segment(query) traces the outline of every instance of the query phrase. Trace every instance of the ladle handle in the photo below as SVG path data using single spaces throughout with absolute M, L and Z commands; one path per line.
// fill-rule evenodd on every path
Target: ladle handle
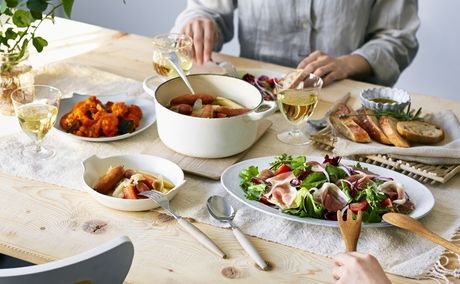
M 249 240 L 247 238 L 237 227 L 232 227 L 233 232 L 236 238 L 244 249 L 251 257 L 255 262 L 262 270 L 266 270 L 268 266 L 267 264 L 260 255 Z
M 176 53 L 174 52 L 170 52 L 169 55 L 168 59 L 173 67 L 179 75 L 183 80 L 192 95 L 195 95 L 195 92 L 192 87 L 190 83 L 187 78 L 186 74 L 185 74 L 180 66 L 180 64 Z
M 176 221 L 198 241 L 211 251 L 213 252 L 222 258 L 226 258 L 226 256 L 224 252 L 207 236 L 200 230 L 195 226 L 189 222 L 185 219 L 180 217 Z

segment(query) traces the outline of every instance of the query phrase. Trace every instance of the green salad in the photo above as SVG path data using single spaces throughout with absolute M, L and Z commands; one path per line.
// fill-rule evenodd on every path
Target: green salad
M 251 166 L 241 171 L 239 175 L 241 179 L 240 186 L 245 193 L 245 197 L 250 200 L 255 200 L 280 210 L 285 213 L 297 216 L 330 220 L 336 220 L 336 212 L 350 210 L 355 213 L 363 211 L 363 223 L 376 223 L 381 222 L 383 214 L 389 212 L 409 213 L 415 208 L 403 186 L 389 177 L 384 177 L 369 171 L 358 163 L 352 166 L 340 163 L 341 157 L 330 157 L 326 155 L 323 162 L 309 161 L 306 156 L 294 156 L 283 154 L 275 157 L 269 168 L 259 169 L 255 166 Z

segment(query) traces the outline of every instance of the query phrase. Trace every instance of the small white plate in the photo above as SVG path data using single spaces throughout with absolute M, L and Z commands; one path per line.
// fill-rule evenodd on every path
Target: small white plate
M 100 158 L 96 155 L 91 156 L 84 160 L 82 164 L 84 171 L 82 179 L 86 189 L 96 201 L 107 207 L 124 211 L 143 211 L 153 209 L 160 205 L 149 199 L 123 199 L 100 193 L 92 188 L 96 181 L 106 173 L 110 166 L 117 166 L 122 165 L 126 168 L 148 172 L 154 174 L 161 175 L 173 183 L 176 186 L 168 192 L 165 196 L 169 201 L 176 195 L 185 182 L 184 178 L 184 174 L 181 168 L 176 164 L 166 159 L 160 157 L 149 155 L 135 154 L 137 155 L 117 155 L 104 158 Z
M 243 161 L 233 165 L 225 170 L 221 177 L 221 182 L 224 188 L 234 197 L 246 205 L 267 214 L 297 222 L 334 227 L 338 226 L 337 221 L 333 221 L 306 217 L 304 218 L 284 213 L 277 209 L 273 208 L 258 201 L 249 200 L 244 196 L 244 192 L 240 185 L 241 180 L 238 173 L 250 166 L 256 166 L 259 170 L 266 169 L 270 167 L 269 163 L 274 161 L 275 157 L 270 157 L 264 157 Z M 408 215 L 416 219 L 421 218 L 430 212 L 434 206 L 435 200 L 431 192 L 427 187 L 413 179 L 397 172 L 374 165 L 360 162 L 362 166 L 379 175 L 392 178 L 403 185 L 409 197 L 414 204 L 415 209 Z M 363 224 L 363 227 L 385 227 L 392 226 L 385 222 L 375 223 Z M 341 160 L 341 163 L 348 165 L 355 165 L 358 161 L 346 160 Z M 325 159 L 321 157 L 307 157 L 309 161 L 316 161 L 321 162 Z
M 57 120 L 54 126 L 59 132 L 69 137 L 81 140 L 96 142 L 103 142 L 121 140 L 135 135 L 143 131 L 153 124 L 156 120 L 155 108 L 153 100 L 146 96 L 145 97 L 129 96 L 125 94 L 105 96 L 96 96 L 102 103 L 106 103 L 107 101 L 120 102 L 124 102 L 129 105 L 135 104 L 141 108 L 143 115 L 138 127 L 134 132 L 110 137 L 98 137 L 98 138 L 78 136 L 71 133 L 68 133 L 61 127 L 59 122 L 63 115 L 70 112 L 75 103 L 82 101 L 91 96 L 85 95 L 74 94 L 74 96 L 70 98 L 65 98 L 61 99 Z

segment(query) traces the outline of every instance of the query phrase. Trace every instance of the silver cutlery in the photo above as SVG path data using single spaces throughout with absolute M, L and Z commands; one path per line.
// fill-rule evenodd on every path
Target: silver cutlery
M 268 266 L 267 264 L 260 255 L 251 243 L 241 231 L 239 228 L 234 225 L 232 221 L 235 215 L 235 211 L 232 206 L 225 202 L 224 198 L 220 196 L 215 195 L 210 197 L 207 201 L 207 207 L 209 212 L 215 219 L 229 224 L 236 238 L 245 250 L 253 259 L 256 263 L 262 270 L 266 270 Z
M 342 103 L 346 103 L 350 96 L 350 94 L 348 91 L 342 98 L 335 102 L 333 106 L 326 112 L 322 118 L 318 119 L 310 119 L 306 122 L 309 124 L 313 127 L 318 130 L 320 130 L 328 126 L 329 115 L 336 109 L 338 105 Z
M 173 217 L 177 220 L 178 224 L 180 225 L 198 241 L 211 251 L 215 253 L 222 258 L 226 258 L 225 254 L 213 241 L 194 225 L 172 211 L 169 206 L 169 201 L 162 193 L 152 190 L 140 193 L 139 194 L 147 197 L 154 201 L 158 204 L 165 210 Z

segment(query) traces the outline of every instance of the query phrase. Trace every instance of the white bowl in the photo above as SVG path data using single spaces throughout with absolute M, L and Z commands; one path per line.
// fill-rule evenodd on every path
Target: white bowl
M 139 170 L 161 175 L 176 185 L 165 196 L 170 201 L 177 193 L 185 182 L 184 178 L 184 174 L 181 168 L 176 164 L 166 159 L 150 155 L 135 154 L 137 155 L 117 155 L 104 158 L 100 158 L 96 155 L 91 156 L 81 162 L 84 169 L 83 180 L 87 190 L 95 200 L 104 205 L 111 208 L 124 211 L 143 211 L 152 209 L 159 206 L 157 203 L 149 199 L 125 199 L 114 197 L 97 192 L 92 187 L 100 177 L 104 175 L 110 166 L 116 166 L 121 165 L 135 170 Z
M 404 109 L 410 102 L 410 97 L 407 91 L 399 89 L 393 88 L 372 88 L 368 89 L 365 89 L 361 91 L 360 97 L 363 107 L 374 110 L 391 110 L 391 111 Z M 394 103 L 376 102 L 371 100 L 376 98 L 387 99 L 394 101 Z

